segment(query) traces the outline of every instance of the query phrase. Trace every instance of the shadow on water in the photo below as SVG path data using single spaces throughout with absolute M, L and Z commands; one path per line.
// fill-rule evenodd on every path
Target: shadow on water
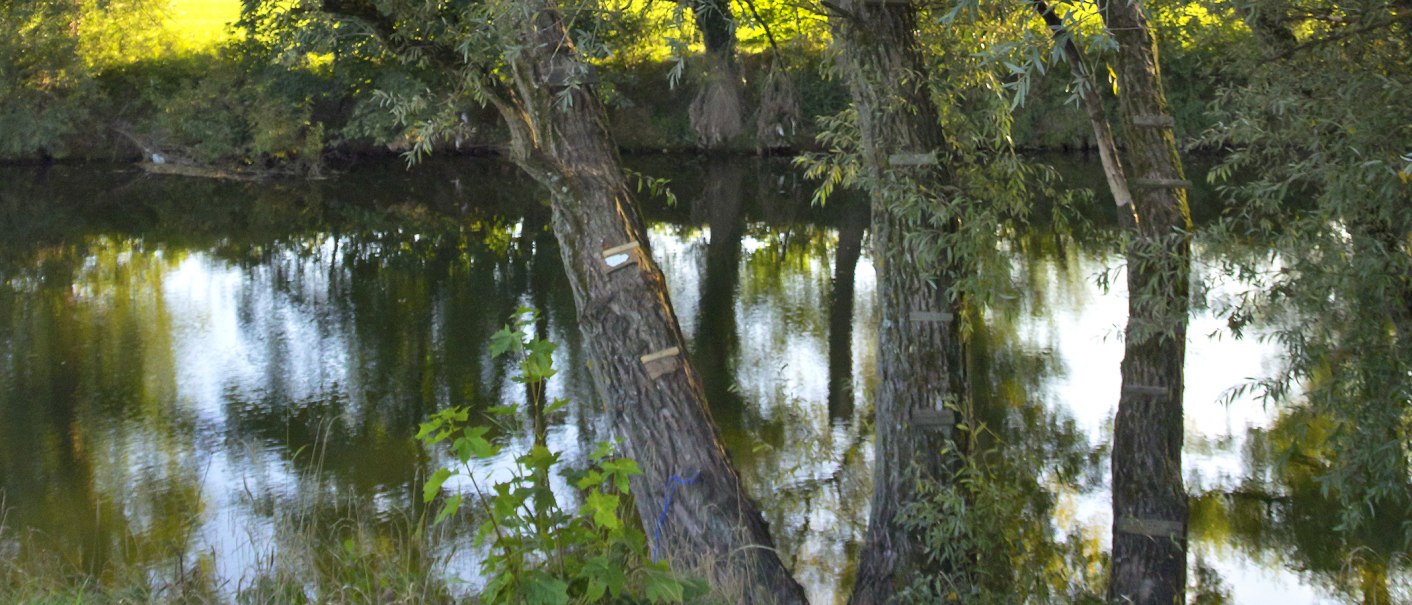
M 488 352 L 488 339 L 519 306 L 541 310 L 537 333 L 561 345 L 549 394 L 575 403 L 546 417 L 536 405 L 523 407 L 529 429 L 495 434 L 514 453 L 540 438 L 573 464 L 608 434 L 585 364 L 572 298 L 538 189 L 501 163 L 434 161 L 407 173 L 400 165 L 375 166 L 329 182 L 246 184 L 149 177 L 117 166 L 0 171 L 0 480 L 0 557 L 53 556 L 67 570 L 119 582 L 119 574 L 180 587 L 202 573 L 212 593 L 336 588 L 313 577 L 351 561 L 400 561 L 360 573 L 422 577 L 421 598 L 475 589 L 474 519 L 463 519 L 437 536 L 416 538 L 424 474 L 445 462 L 412 441 L 419 421 L 449 405 L 525 404 L 525 391 Z M 877 317 L 866 204 L 844 194 L 822 208 L 808 205 L 812 188 L 782 161 L 637 158 L 635 169 L 671 180 L 679 202 L 646 201 L 652 240 L 727 448 L 771 523 L 776 540 L 816 603 L 837 602 L 847 593 L 849 564 L 867 522 Z M 1094 276 L 1117 264 L 1107 203 L 1097 198 L 1080 209 L 1097 224 L 1097 238 L 1074 238 L 1041 222 L 1004 240 L 1016 294 L 977 316 L 970 372 L 983 461 L 998 487 L 989 555 L 1007 570 L 1059 600 L 1099 581 L 1107 538 L 1107 465 L 1124 293 L 1096 287 Z M 1321 519 L 1330 505 L 1300 466 L 1274 462 L 1317 423 L 1294 410 L 1265 410 L 1254 400 L 1217 404 L 1220 393 L 1279 357 L 1270 343 L 1192 338 L 1187 430 L 1195 560 L 1202 598 L 1376 601 L 1405 593 L 1409 572 L 1393 530 L 1347 542 L 1332 542 Z M 1094 166 L 1051 157 L 1071 183 L 1102 187 Z M 1191 333 L 1218 332 L 1222 318 L 1200 309 Z M 426 578 L 468 577 L 466 585 L 429 585 Z M 500 473 L 509 459 L 490 461 L 482 471 Z M 1198 206 L 1198 220 L 1220 211 L 1211 204 Z

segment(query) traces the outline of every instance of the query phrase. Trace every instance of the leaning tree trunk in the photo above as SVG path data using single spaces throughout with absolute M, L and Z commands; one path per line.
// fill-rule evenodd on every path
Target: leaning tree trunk
M 1118 43 L 1119 112 L 1123 122 L 1137 221 L 1126 251 L 1129 304 L 1119 406 L 1115 420 L 1112 462 L 1113 549 L 1109 601 L 1165 604 L 1185 602 L 1188 505 L 1182 477 L 1184 362 L 1188 313 L 1191 229 L 1185 182 L 1172 128 L 1174 124 L 1163 91 L 1155 37 L 1138 1 L 1109 3 L 1102 15 Z
M 1031 4 L 1049 27 L 1077 82 L 1080 102 L 1094 134 L 1106 180 L 1118 210 L 1119 223 L 1126 229 L 1136 228 L 1135 211 L 1130 190 L 1105 105 L 1094 78 L 1088 67 L 1084 55 L 1062 19 L 1045 0 L 1030 0 Z
M 937 110 L 928 88 L 925 65 L 914 34 L 917 27 L 916 9 L 910 4 L 852 1 L 842 3 L 840 14 L 829 16 L 841 67 L 858 116 L 866 184 L 873 201 L 871 228 L 881 319 L 878 348 L 878 384 L 874 399 L 875 421 L 874 492 L 866 542 L 861 553 L 851 603 L 883 603 L 920 576 L 937 573 L 956 563 L 931 560 L 919 545 L 920 530 L 907 528 L 898 514 L 918 499 L 918 486 L 947 480 L 949 465 L 943 454 L 954 435 L 954 414 L 947 406 L 964 393 L 960 345 L 956 330 L 957 308 L 948 302 L 948 288 L 955 274 L 948 268 L 928 272 L 922 268 L 939 266 L 935 259 L 921 258 L 911 241 L 931 220 L 937 200 L 922 198 L 937 190 L 942 174 L 936 159 L 944 144 Z
M 701 87 L 689 108 L 691 126 L 702 146 L 709 149 L 720 149 L 743 132 L 744 96 L 739 65 L 736 55 L 736 25 L 732 15 L 729 0 L 693 0 L 692 9 L 698 29 L 702 32 L 705 51 L 705 63 Z
M 651 255 L 643 220 L 625 181 L 617 152 L 607 132 L 605 113 L 594 92 L 586 65 L 578 60 L 558 9 L 546 0 L 526 2 L 520 33 L 523 49 L 510 60 L 514 85 L 494 101 L 512 131 L 512 158 L 551 193 L 552 222 L 575 299 L 579 321 L 597 390 L 607 407 L 616 434 L 644 472 L 632 481 L 637 508 L 656 553 L 669 559 L 678 570 L 706 574 L 730 602 L 803 603 L 805 595 L 776 554 L 763 518 L 743 490 L 711 418 L 699 376 L 690 362 L 662 274 Z

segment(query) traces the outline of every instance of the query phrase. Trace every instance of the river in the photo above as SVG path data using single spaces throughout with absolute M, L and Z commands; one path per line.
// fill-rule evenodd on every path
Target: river
M 0 168 L 0 560 L 49 560 L 58 568 L 113 580 L 135 575 L 175 596 L 197 584 L 220 600 L 285 575 L 306 586 L 322 560 L 367 557 L 401 562 L 410 581 L 445 582 L 450 593 L 473 592 L 478 583 L 469 526 L 452 523 L 422 541 L 407 538 L 423 510 L 420 483 L 444 459 L 413 442 L 419 421 L 447 405 L 487 406 L 525 401 L 509 365 L 489 355 L 489 338 L 519 306 L 540 309 L 544 334 L 559 345 L 550 393 L 573 403 L 549 418 L 549 443 L 573 466 L 608 435 L 586 368 L 572 300 L 539 190 L 504 163 L 445 158 L 408 170 L 399 163 L 371 163 L 324 182 L 237 183 L 148 176 L 122 165 Z M 730 454 L 768 519 L 782 552 L 815 603 L 842 602 L 852 555 L 866 526 L 872 449 L 869 395 L 875 382 L 875 279 L 864 235 L 868 212 L 858 197 L 840 195 L 823 208 L 809 205 L 812 186 L 783 160 L 630 157 L 636 170 L 672 181 L 676 204 L 643 195 L 652 243 Z M 1002 451 L 1023 506 L 1012 533 L 1044 566 L 1101 562 L 1109 528 L 1107 470 L 1126 308 L 1122 278 L 1100 288 L 1098 275 L 1122 267 L 1111 237 L 1074 238 L 1039 221 L 1002 239 L 1014 293 L 987 310 L 972 337 L 977 416 Z M 1227 328 L 1221 305 L 1245 286 L 1220 272 L 1223 254 L 1197 237 L 1195 273 L 1209 289 L 1191 316 L 1185 398 L 1185 483 L 1192 500 L 1190 574 L 1200 593 L 1246 603 L 1362 602 L 1374 594 L 1405 595 L 1412 578 L 1406 558 L 1368 562 L 1387 545 L 1341 541 L 1329 530 L 1331 510 L 1310 479 L 1278 463 L 1281 448 L 1306 437 L 1304 415 L 1231 389 L 1278 370 L 1282 352 L 1255 329 L 1236 339 Z M 508 451 L 479 470 L 496 476 L 531 442 L 527 430 L 493 433 Z M 1069 183 L 1102 186 L 1096 164 L 1056 158 Z M 1210 187 L 1197 187 L 1194 204 L 1199 222 L 1220 211 Z M 1084 207 L 1100 234 L 1111 229 L 1109 206 L 1099 198 Z

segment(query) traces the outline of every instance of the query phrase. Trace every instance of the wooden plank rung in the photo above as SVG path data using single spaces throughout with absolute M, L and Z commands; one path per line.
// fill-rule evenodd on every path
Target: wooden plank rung
M 671 347 L 656 352 L 641 356 L 640 361 L 646 369 L 650 379 L 654 379 L 679 368 L 680 347 Z
M 922 428 L 949 428 L 955 425 L 955 413 L 951 410 L 921 409 L 914 411 L 911 419 L 913 425 Z
M 679 355 L 680 351 L 679 347 L 671 347 L 656 352 L 641 356 L 640 359 L 641 363 L 646 364 L 656 361 Z
M 1115 525 L 1115 531 L 1135 535 L 1164 538 L 1168 537 L 1179 538 L 1184 536 L 1184 525 L 1180 522 L 1155 519 L 1140 519 L 1132 517 L 1124 517 L 1118 519 Z
M 1132 121 L 1134 126 L 1153 128 L 1171 128 L 1175 126 L 1175 120 L 1172 116 L 1164 115 L 1141 115 L 1134 116 Z
M 621 245 L 608 248 L 602 251 L 602 257 L 605 265 L 610 272 L 636 262 L 636 257 L 632 252 L 640 247 L 639 242 L 633 241 Z
M 921 311 L 915 311 L 910 314 L 911 320 L 917 322 L 950 322 L 954 317 L 953 313 L 947 312 Z
M 934 165 L 938 163 L 935 152 L 920 153 L 916 152 L 904 152 L 890 155 L 888 160 L 890 165 L 895 166 L 921 166 Z M 907 4 L 903 1 L 893 3 L 897 4 Z
M 1137 187 L 1154 188 L 1175 189 L 1179 188 L 1184 189 L 1189 189 L 1192 185 L 1191 181 L 1183 179 L 1137 179 L 1134 183 Z

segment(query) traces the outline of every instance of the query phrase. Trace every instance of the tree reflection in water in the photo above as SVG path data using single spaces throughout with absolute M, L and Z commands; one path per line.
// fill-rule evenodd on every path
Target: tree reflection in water
M 586 372 L 570 295 L 536 190 L 489 163 L 432 162 L 412 172 L 379 166 L 329 182 L 250 185 L 142 177 L 117 170 L 57 166 L 42 180 L 23 170 L 6 170 L 0 189 L 0 488 L 7 512 L 0 556 L 56 556 L 73 570 L 117 582 L 122 574 L 188 591 L 285 590 L 317 585 L 353 559 L 388 563 L 362 572 L 404 578 L 462 576 L 476 586 L 469 517 L 438 536 L 415 536 L 422 476 L 435 461 L 412 441 L 418 421 L 446 405 L 524 403 L 524 391 L 487 352 L 487 338 L 521 305 L 541 309 L 541 333 L 561 346 L 549 395 L 575 404 L 544 419 L 544 439 L 572 462 L 608 434 Z M 849 563 L 867 520 L 875 349 L 874 279 L 859 200 L 839 198 L 825 208 L 808 206 L 810 187 L 782 163 L 759 160 L 643 160 L 640 171 L 672 180 L 680 204 L 647 208 L 653 240 L 725 441 L 750 490 L 769 517 L 777 542 L 817 603 L 847 595 Z M 971 452 L 996 504 L 968 535 L 985 543 L 980 568 L 1027 575 L 1055 600 L 1082 597 L 1101 572 L 1106 530 L 1106 454 L 1116 381 L 1123 293 L 1098 290 L 1092 278 L 1115 259 L 1111 239 L 1058 235 L 1042 224 L 1004 239 L 1019 297 L 978 314 L 972 337 L 973 417 L 987 430 Z M 1251 399 L 1220 405 L 1219 394 L 1277 355 L 1268 343 L 1205 339 L 1223 323 L 1204 309 L 1193 317 L 1187 428 L 1193 540 L 1202 599 L 1332 599 L 1380 604 L 1408 598 L 1405 518 L 1381 518 L 1375 529 L 1340 539 L 1328 528 L 1337 511 L 1312 477 L 1338 453 L 1318 448 L 1324 420 L 1301 408 L 1266 411 Z M 530 408 L 518 426 L 499 433 L 509 456 L 533 442 Z M 443 582 L 418 593 L 437 600 L 451 590 Z

